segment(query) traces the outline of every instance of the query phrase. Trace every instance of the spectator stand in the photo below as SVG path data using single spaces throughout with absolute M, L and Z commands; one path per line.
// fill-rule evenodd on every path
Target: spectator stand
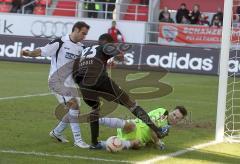
M 0 12 L 4 12 L 5 13 L 10 12 L 10 11 L 12 7 L 12 0 L 0 0 Z
M 50 6 L 52 2 L 51 0 L 34 0 L 30 1 L 30 2 L 26 4 L 21 7 L 21 13 L 24 14 L 32 13 L 38 15 L 47 15 L 46 10 L 47 6 Z M 33 12 L 28 12 L 29 9 L 33 10 L 31 11 Z
M 149 5 L 149 11 L 150 9 L 149 16 L 149 21 L 147 22 L 146 31 L 146 43 L 154 44 L 158 44 L 159 26 L 159 13 L 163 11 L 164 7 L 167 7 L 173 21 L 176 22 L 176 13 L 182 3 L 185 3 L 188 9 L 188 10 L 192 11 L 194 4 L 198 4 L 200 6 L 200 10 L 203 15 L 204 15 L 204 19 L 197 23 L 198 25 L 202 23 L 202 24 L 206 26 L 207 22 L 211 22 L 213 15 L 216 14 L 219 7 L 223 8 L 223 0 L 214 0 L 210 1 L 206 0 L 201 0 L 196 1 L 192 0 L 162 0 L 158 1 L 150 0 Z M 186 25 L 190 22 L 186 21 Z M 220 4 L 217 7 L 216 4 Z M 237 15 L 237 13 L 235 17 L 239 17 Z
M 78 6 L 80 2 L 76 0 L 58 0 L 55 6 L 56 7 L 52 6 L 50 7 L 52 8 L 48 8 L 48 11 L 52 11 L 52 15 L 56 16 L 60 16 L 77 17 L 78 15 Z
M 60 16 L 81 17 L 88 18 L 109 19 L 119 20 L 140 21 L 145 21 L 145 22 L 149 21 L 149 11 L 150 13 L 148 2 L 149 4 L 149 0 L 96 0 L 92 6 L 92 0 L 35 0 L 26 0 L 27 3 L 22 4 L 22 6 L 17 8 L 15 12 L 24 14 L 28 13 L 32 13 L 38 15 L 47 15 Z M 10 12 L 12 8 L 12 1 L 16 0 L 0 0 L 0 12 Z M 19 1 L 18 5 L 21 5 L 22 1 L 20 0 Z M 33 6 L 30 12 L 29 11 L 29 7 Z
M 91 1 L 87 1 L 79 0 L 85 5 L 82 5 L 79 16 L 82 17 L 89 17 L 89 15 L 94 15 L 94 16 L 90 18 L 108 19 L 121 20 L 140 21 L 148 21 L 148 11 L 149 13 L 148 5 L 144 5 L 139 2 L 142 0 L 116 0 L 107 2 L 97 1 L 94 6 L 93 6 Z

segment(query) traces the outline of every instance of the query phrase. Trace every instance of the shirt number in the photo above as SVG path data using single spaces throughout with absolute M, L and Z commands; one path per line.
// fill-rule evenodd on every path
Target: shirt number
M 94 46 L 85 48 L 82 53 L 82 57 L 83 56 L 86 58 L 91 58 L 95 57 L 97 52 L 96 53 L 96 48 L 99 46 L 97 45 Z

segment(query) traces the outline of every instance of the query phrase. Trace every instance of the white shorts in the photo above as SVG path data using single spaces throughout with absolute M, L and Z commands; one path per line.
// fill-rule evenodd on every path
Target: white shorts
M 77 100 L 79 107 L 80 105 L 80 98 L 78 97 L 62 96 L 58 94 L 54 93 L 54 95 L 55 95 L 57 99 L 60 104 L 64 103 L 66 106 L 66 103 L 70 100 L 74 98 Z

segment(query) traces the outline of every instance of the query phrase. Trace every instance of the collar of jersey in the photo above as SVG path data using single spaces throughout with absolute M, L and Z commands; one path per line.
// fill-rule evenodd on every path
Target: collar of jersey
M 74 42 L 70 37 L 70 36 L 69 34 L 66 38 L 70 41 L 75 44 L 79 44 L 81 42 Z

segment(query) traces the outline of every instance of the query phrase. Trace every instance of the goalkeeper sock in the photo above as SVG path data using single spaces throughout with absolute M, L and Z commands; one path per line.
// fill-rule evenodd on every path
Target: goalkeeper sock
M 131 147 L 131 142 L 127 140 L 121 140 L 122 142 L 123 148 L 126 149 L 130 149 Z
M 117 118 L 100 118 L 99 120 L 99 124 L 102 125 L 103 125 L 113 128 L 123 128 L 126 122 L 127 121 Z
M 143 108 L 139 106 L 135 106 L 135 107 L 131 109 L 132 113 L 138 118 L 140 119 L 152 129 L 156 134 L 160 139 L 159 129 L 152 121 L 148 115 L 143 109 Z

